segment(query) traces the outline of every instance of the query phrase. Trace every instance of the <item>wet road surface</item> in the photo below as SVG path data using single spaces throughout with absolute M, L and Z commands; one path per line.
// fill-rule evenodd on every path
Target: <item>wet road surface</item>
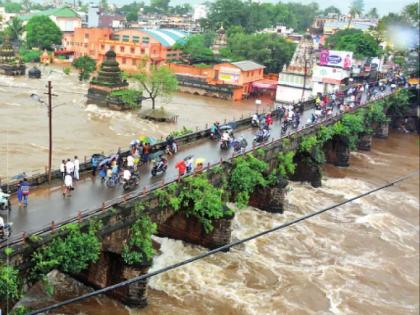
M 61 187 L 54 187 L 50 189 L 44 189 L 34 190 L 29 198 L 29 204 L 27 208 L 20 208 L 14 206 L 6 221 L 13 222 L 13 232 L 12 237 L 24 232 L 29 234 L 39 230 L 49 225 L 53 221 L 57 223 L 64 221 L 77 215 L 78 211 L 83 211 L 89 209 L 93 210 L 101 207 L 102 203 L 108 201 L 124 194 L 121 184 L 114 188 L 109 188 L 98 178 L 93 178 L 89 177 L 76 183 L 71 197 L 63 198 Z M 188 155 L 193 154 L 195 158 L 205 158 L 206 163 L 216 164 L 221 158 L 226 159 L 232 156 L 233 149 L 221 152 L 218 141 L 213 141 L 204 139 L 191 145 L 181 147 L 178 153 L 168 161 L 168 170 L 165 174 L 152 177 L 150 173 L 151 169 L 151 164 L 146 167 L 141 173 L 141 182 L 137 189 L 133 191 L 139 192 L 142 191 L 147 187 L 148 191 L 151 186 L 158 186 L 164 179 L 167 183 L 177 177 L 178 171 L 175 167 L 176 163 Z M 249 149 L 252 143 L 256 129 L 252 128 L 235 131 L 235 137 L 243 136 L 247 140 Z M 280 138 L 281 130 L 281 122 L 278 120 L 274 120 L 271 130 L 271 138 L 276 139 Z M 299 129 L 303 128 L 311 114 L 313 110 L 306 110 L 301 117 Z M 362 102 L 365 102 L 366 96 L 362 96 Z

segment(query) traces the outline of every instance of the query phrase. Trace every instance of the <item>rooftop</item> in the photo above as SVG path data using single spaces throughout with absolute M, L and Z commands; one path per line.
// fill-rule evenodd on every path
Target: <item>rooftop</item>
M 78 16 L 77 12 L 72 9 L 68 7 L 60 7 L 62 8 L 57 8 L 41 11 L 35 11 L 31 13 L 26 15 L 20 16 L 19 17 L 21 20 L 26 21 L 35 16 L 54 16 L 58 17 L 71 18 L 78 17 Z
M 239 68 L 243 71 L 250 71 L 258 69 L 263 69 L 266 67 L 251 60 L 243 60 L 245 61 L 233 62 L 232 64 Z
M 184 41 L 184 39 L 188 34 L 185 32 L 177 30 L 171 29 L 160 29 L 156 30 L 148 29 L 144 29 L 140 31 L 142 31 L 148 34 L 160 42 L 163 46 L 168 47 L 172 47 L 175 43 Z
M 369 22 L 362 22 L 352 21 L 351 24 L 351 28 L 353 28 L 358 29 L 364 31 L 369 29 L 370 27 L 375 26 L 375 23 Z M 343 29 L 348 27 L 348 21 L 328 21 L 324 24 L 324 28 L 326 27 Z

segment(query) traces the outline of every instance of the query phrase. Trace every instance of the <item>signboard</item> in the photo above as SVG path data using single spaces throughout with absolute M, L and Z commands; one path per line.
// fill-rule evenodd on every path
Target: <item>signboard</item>
M 333 84 L 340 84 L 341 81 L 346 78 L 349 77 L 349 71 L 345 70 L 346 69 L 327 67 L 319 66 L 315 66 L 313 69 L 313 73 L 312 80 L 315 82 L 321 82 Z
M 352 61 L 353 53 L 348 51 L 338 51 L 323 49 L 320 53 L 320 65 L 323 66 L 331 66 L 340 67 L 345 69 L 349 69 L 352 65 Z
M 224 81 L 225 83 L 230 84 L 237 84 L 239 81 L 240 73 L 240 69 L 238 69 L 227 67 L 221 67 L 219 73 L 218 80 Z

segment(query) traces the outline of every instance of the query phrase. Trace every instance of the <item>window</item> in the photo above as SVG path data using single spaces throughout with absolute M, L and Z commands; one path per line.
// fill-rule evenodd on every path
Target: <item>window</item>
M 122 64 L 126 64 L 126 58 L 122 58 Z
M 110 46 L 110 50 L 114 51 L 115 50 L 115 46 Z
M 142 42 L 147 44 L 148 43 L 150 42 L 150 38 L 148 37 L 143 37 Z
M 105 49 L 105 45 L 101 45 L 101 50 L 104 50 Z
M 145 53 L 145 49 L 141 49 L 141 54 L 144 54 Z
M 140 39 L 139 36 L 134 36 L 133 35 L 132 40 L 134 43 L 139 43 Z
M 125 48 L 124 46 L 120 46 L 120 52 L 124 52 Z
M 86 42 L 84 45 L 85 48 L 88 48 L 88 44 Z
M 123 35 L 122 39 L 124 42 L 128 42 L 130 39 L 131 38 L 127 35 Z
M 89 34 L 87 33 L 85 33 L 84 36 L 85 39 L 88 39 L 89 38 Z
M 119 41 L 120 40 L 120 36 L 118 35 L 113 34 L 112 36 L 112 40 Z
M 136 66 L 136 60 L 134 59 L 132 59 L 132 65 L 135 66 Z
M 131 54 L 134 54 L 135 52 L 135 48 L 133 47 L 132 46 L 130 50 Z

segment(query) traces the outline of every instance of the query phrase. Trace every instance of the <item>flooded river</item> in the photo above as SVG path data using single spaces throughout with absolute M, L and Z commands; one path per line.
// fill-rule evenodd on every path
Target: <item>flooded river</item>
M 158 314 L 189 315 L 215 314 L 226 315 L 315 314 L 419 314 L 419 178 L 415 177 L 402 183 L 289 228 L 260 238 L 233 249 L 228 253 L 221 253 L 150 279 L 148 296 L 149 306 L 143 310 L 128 309 L 105 297 L 97 298 L 61 309 L 61 314 L 109 314 L 154 315 Z M 253 208 L 248 208 L 237 213 L 233 224 L 233 239 L 240 239 L 364 192 L 395 178 L 402 176 L 418 168 L 419 154 L 418 136 L 394 134 L 387 140 L 374 140 L 373 151 L 365 153 L 352 153 L 350 168 L 324 167 L 323 187 L 315 189 L 306 184 L 291 183 L 287 199 L 288 204 L 283 215 L 267 213 Z M 164 238 L 155 238 L 161 245 L 161 254 L 155 258 L 152 271 L 203 252 L 203 248 Z M 68 292 L 60 292 L 60 296 L 68 296 Z M 72 286 L 64 285 L 60 291 Z
M 48 120 L 46 106 L 35 101 L 31 98 L 31 94 L 37 94 L 47 101 L 46 86 L 48 80 L 52 81 L 53 91 L 57 96 L 53 98 L 53 106 L 57 106 L 53 111 L 53 152 L 54 168 L 58 168 L 60 161 L 66 158 L 71 158 L 75 155 L 82 157 L 103 151 L 107 153 L 114 152 L 121 146 L 126 148 L 132 139 L 142 135 L 158 138 L 165 137 L 170 131 L 179 130 L 184 126 L 191 129 L 204 128 L 206 124 L 217 120 L 221 122 L 249 114 L 256 109 L 253 101 L 233 102 L 216 99 L 185 94 L 175 94 L 169 102 L 159 101 L 156 108 L 162 106 L 168 111 L 179 116 L 177 123 L 155 123 L 140 118 L 137 112 L 121 112 L 111 110 L 91 104 L 86 104 L 87 83 L 80 83 L 77 78 L 77 73 L 73 72 L 68 76 L 64 74 L 61 68 L 40 66 L 43 73 L 42 79 L 36 80 L 21 77 L 17 78 L 0 76 L 0 177 L 10 177 L 24 171 L 29 174 L 36 172 L 43 171 L 48 162 Z M 143 109 L 149 109 L 151 105 L 147 100 L 143 105 Z M 268 102 L 263 102 L 261 108 L 268 106 Z

